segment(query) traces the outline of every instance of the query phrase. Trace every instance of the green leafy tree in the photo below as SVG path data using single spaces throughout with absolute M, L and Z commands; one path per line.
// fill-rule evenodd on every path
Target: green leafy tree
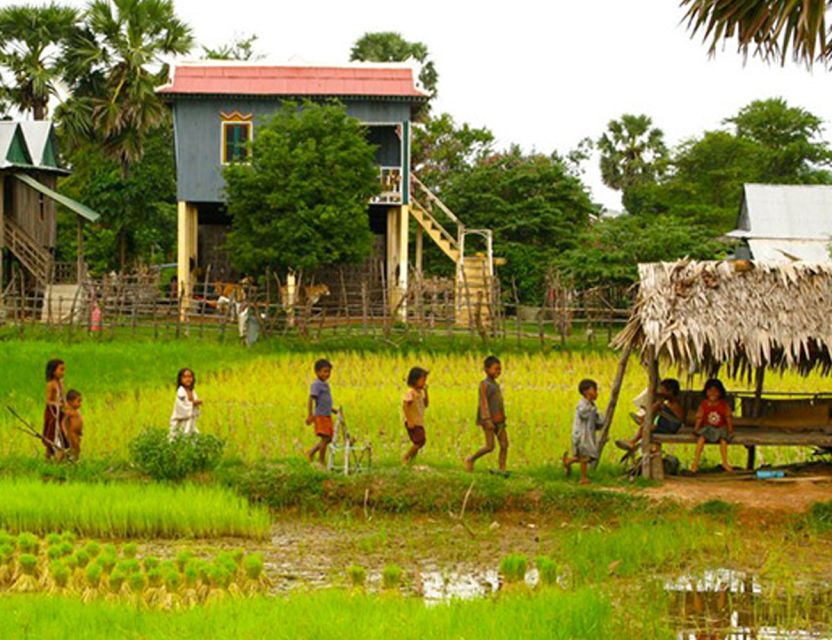
M 47 117 L 49 99 L 57 94 L 57 86 L 61 78 L 63 66 L 63 57 L 68 40 L 77 29 L 78 13 L 75 9 L 53 3 L 45 6 L 15 5 L 0 8 L 0 67 L 11 75 L 12 81 L 7 85 L 4 97 L 16 108 L 23 112 L 30 112 L 35 120 L 41 120 Z
M 746 56 L 750 53 L 761 56 L 764 60 L 779 60 L 782 65 L 789 56 L 810 66 L 816 61 L 828 64 L 832 59 L 832 32 L 828 31 L 826 16 L 832 5 L 828 0 L 681 0 L 681 5 L 686 8 L 685 18 L 692 36 L 702 31 L 705 42 L 710 40 L 710 54 L 715 54 L 722 41 L 736 40 L 739 51 Z
M 494 233 L 495 254 L 507 258 L 507 264 L 499 270 L 503 282 L 515 282 L 522 302 L 539 303 L 544 295 L 546 274 L 560 253 L 576 246 L 579 234 L 587 226 L 591 214 L 597 211 L 581 181 L 573 175 L 564 162 L 557 155 L 523 154 L 517 146 L 507 151 L 482 159 L 474 167 L 460 174 L 448 188 L 443 197 L 451 207 L 463 215 L 467 226 L 492 229 Z
M 235 37 L 231 42 L 223 44 L 215 48 L 211 48 L 206 46 L 202 46 L 203 54 L 203 58 L 211 60 L 253 61 L 260 60 L 265 57 L 254 48 L 258 37 L 255 33 L 248 36 Z
M 427 46 L 421 42 L 412 42 L 405 39 L 399 32 L 371 32 L 363 35 L 360 39 L 356 41 L 351 50 L 350 60 L 355 61 L 382 62 L 403 62 L 411 58 L 419 62 L 421 66 L 419 77 L 421 84 L 432 97 L 437 94 L 438 74 L 434 63 L 430 58 Z
M 441 193 L 454 178 L 494 152 L 494 135 L 489 129 L 472 127 L 467 123 L 458 126 L 450 114 L 443 113 L 434 117 L 429 117 L 422 123 L 414 127 L 412 151 L 412 160 L 414 171 L 425 184 L 437 193 Z
M 364 127 L 347 113 L 343 106 L 334 103 L 322 105 L 307 102 L 302 105 L 287 103 L 272 117 L 258 127 L 252 150 L 251 162 L 229 165 L 224 172 L 228 202 L 233 228 L 226 241 L 236 267 L 250 273 L 263 273 L 268 269 L 275 271 L 314 271 L 323 266 L 347 262 L 358 262 L 369 255 L 373 243 L 368 216 L 368 201 L 379 189 L 373 146 L 368 143 Z
M 94 273 L 102 273 L 122 267 L 120 254 L 123 247 L 128 261 L 161 262 L 173 259 L 176 237 L 176 175 L 174 159 L 172 124 L 167 120 L 149 132 L 144 143 L 145 151 L 141 159 L 132 165 L 129 173 L 125 177 L 118 162 L 109 156 L 93 141 L 70 152 L 66 160 L 73 168 L 73 174 L 61 180 L 59 188 L 62 193 L 87 204 L 103 215 L 99 223 L 85 225 L 85 253 L 89 264 Z M 71 260 L 75 250 L 75 216 L 63 216 L 59 216 L 60 250 L 66 252 L 64 259 Z
M 651 117 L 644 115 L 623 114 L 619 120 L 611 120 L 607 126 L 607 131 L 597 140 L 597 146 L 600 153 L 600 167 L 603 181 L 609 188 L 625 191 L 640 183 L 654 181 L 665 172 L 667 161 L 667 150 L 664 140 L 664 134 L 660 129 L 653 127 Z

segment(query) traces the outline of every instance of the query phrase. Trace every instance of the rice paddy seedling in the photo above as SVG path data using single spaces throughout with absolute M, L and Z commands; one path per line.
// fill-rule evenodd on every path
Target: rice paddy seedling
M 350 584 L 355 588 L 361 588 L 365 585 L 367 576 L 365 567 L 357 565 L 352 565 L 347 568 L 347 573 L 350 580 Z
M 18 563 L 20 570 L 20 574 L 11 587 L 11 591 L 15 592 L 28 593 L 37 591 L 39 587 L 37 579 L 37 557 L 30 553 L 22 553 L 18 558 Z
M 61 556 L 67 556 L 71 554 L 74 550 L 73 544 L 67 541 L 61 543 L 59 548 Z
M 37 554 L 39 547 L 39 541 L 36 536 L 26 531 L 24 531 L 18 535 L 17 542 L 17 547 L 22 553 L 29 554 Z
M 126 576 L 122 573 L 118 571 L 113 571 L 109 576 L 107 580 L 108 587 L 111 594 L 118 594 L 126 580 Z
M 243 567 L 247 577 L 253 581 L 259 580 L 263 572 L 264 564 L 263 553 L 254 553 L 246 556 L 243 561 Z
M 382 573 L 382 587 L 385 589 L 396 589 L 401 585 L 402 571 L 401 567 L 395 564 L 389 564 L 384 567 Z
M 125 558 L 135 558 L 138 552 L 138 546 L 135 542 L 131 542 L 125 544 L 122 548 L 122 553 Z
M 102 566 L 96 563 L 90 563 L 85 570 L 85 579 L 88 586 L 94 589 L 98 587 L 102 579 L 103 571 Z
M 188 563 L 194 556 L 193 552 L 188 550 L 183 550 L 178 553 L 176 557 L 176 561 L 179 572 L 184 571 L 185 567 Z
M 86 567 L 90 561 L 90 557 L 87 551 L 83 549 L 79 549 L 79 550 L 75 552 L 75 558 L 77 566 L 82 569 Z
M 103 553 L 96 558 L 96 564 L 102 568 L 105 573 L 111 573 L 116 564 L 117 560 L 116 556 L 108 553 Z
M 499 571 L 503 579 L 508 583 L 516 583 L 524 580 L 528 566 L 528 558 L 522 554 L 511 554 L 501 559 Z
M 136 594 L 140 594 L 144 590 L 147 585 L 147 578 L 144 573 L 138 572 L 128 574 L 127 583 L 131 591 Z
M 71 574 L 70 568 L 65 564 L 59 560 L 50 563 L 49 568 L 49 573 L 56 586 L 62 589 L 68 585 Z
M 142 559 L 142 564 L 145 570 L 145 571 L 149 571 L 160 566 L 160 562 L 157 557 L 151 556 L 147 556 Z
M 58 546 L 62 541 L 60 534 L 54 533 L 49 533 L 45 539 L 47 543 L 50 547 L 54 546 Z
M 535 565 L 538 571 L 539 579 L 539 584 L 543 586 L 554 586 L 557 584 L 558 576 L 556 563 L 550 558 L 543 556 L 538 556 L 535 560 Z
M 70 483 L 53 486 L 34 480 L 0 478 L 0 493 L 4 498 L 0 503 L 0 524 L 12 530 L 46 533 L 57 527 L 71 528 L 84 536 L 203 537 L 211 537 L 227 535 L 260 538 L 267 536 L 270 526 L 269 514 L 263 509 L 252 507 L 229 490 L 188 484 L 174 487 L 165 485 L 109 484 Z M 134 553 L 134 546 L 128 543 L 124 550 L 127 555 Z M 65 540 L 63 549 L 72 549 L 72 544 Z
M 64 556 L 61 551 L 60 546 L 53 545 L 47 548 L 47 555 L 50 560 L 55 560 Z
M 88 554 L 90 558 L 96 558 L 101 551 L 101 546 L 98 542 L 94 541 L 90 541 L 86 543 L 84 548 L 86 553 Z
M 148 583 L 150 587 L 157 588 L 163 584 L 164 576 L 161 568 L 155 567 L 150 569 L 146 572 Z

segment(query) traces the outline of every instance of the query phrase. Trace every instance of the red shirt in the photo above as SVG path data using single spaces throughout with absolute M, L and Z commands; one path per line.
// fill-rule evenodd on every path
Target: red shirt
M 727 426 L 727 419 L 731 412 L 730 405 L 724 400 L 719 400 L 713 404 L 707 399 L 702 401 L 699 409 L 703 416 L 702 427 L 709 426 L 719 428 Z

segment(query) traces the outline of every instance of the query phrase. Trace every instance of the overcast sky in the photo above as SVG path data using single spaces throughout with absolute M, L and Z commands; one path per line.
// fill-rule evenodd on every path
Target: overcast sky
M 625 112 L 650 114 L 671 145 L 719 124 L 753 99 L 780 96 L 817 114 L 832 126 L 832 73 L 818 67 L 812 72 L 791 63 L 784 68 L 750 60 L 745 66 L 733 42 L 712 59 L 699 38 L 692 40 L 680 23 L 683 13 L 676 0 L 551 0 L 547 3 L 518 0 L 496 4 L 492 11 L 483 2 L 426 0 L 399 3 L 375 0 L 277 2 L 273 0 L 176 0 L 178 15 L 192 26 L 198 42 L 213 46 L 230 40 L 235 34 L 257 33 L 259 49 L 271 59 L 284 61 L 293 56 L 320 63 L 347 61 L 351 44 L 366 31 L 392 30 L 427 44 L 439 72 L 439 95 L 434 108 L 477 126 L 489 126 L 502 146 L 517 142 L 527 149 L 568 152 L 583 136 L 598 137 L 609 120 Z M 620 194 L 603 187 L 595 158 L 587 164 L 586 179 L 595 200 L 614 210 L 620 207 Z M 84 7 L 85 0 L 71 0 L 68 4 Z

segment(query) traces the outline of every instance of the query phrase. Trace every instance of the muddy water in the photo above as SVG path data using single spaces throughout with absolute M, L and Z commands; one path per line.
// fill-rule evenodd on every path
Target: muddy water
M 787 640 L 832 639 L 832 630 L 829 626 L 832 591 L 828 585 L 801 585 L 798 592 L 762 582 L 752 574 L 724 569 L 714 569 L 695 576 L 685 576 L 668 580 L 663 584 L 670 597 L 672 618 L 680 640 Z

